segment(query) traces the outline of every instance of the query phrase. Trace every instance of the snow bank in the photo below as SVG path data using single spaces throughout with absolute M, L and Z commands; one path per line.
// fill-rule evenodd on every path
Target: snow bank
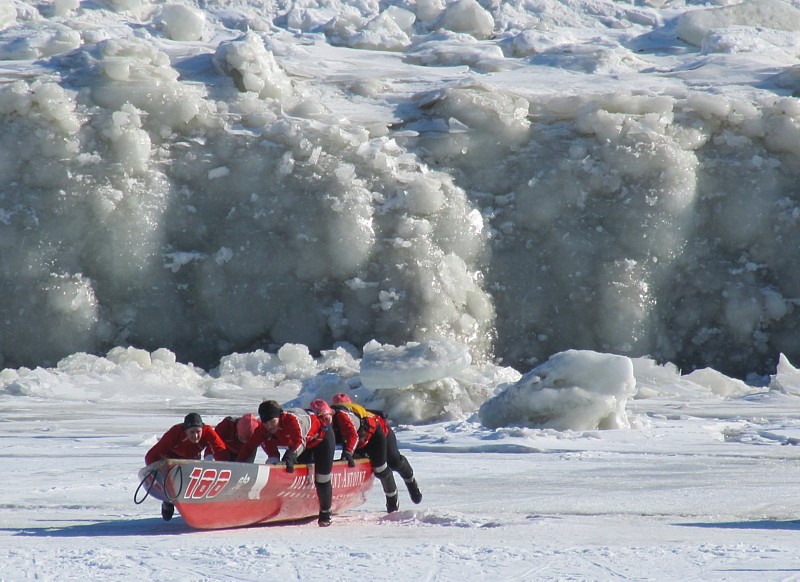
M 731 378 L 711 368 L 699 369 L 684 375 L 672 364 L 659 365 L 650 358 L 637 358 L 632 360 L 637 384 L 636 400 L 653 399 L 674 399 L 687 402 L 709 399 L 733 399 L 752 394 L 763 392 L 763 388 L 751 386 L 738 379 Z
M 178 4 L 166 4 L 161 7 L 161 11 L 158 19 L 161 23 L 168 38 L 178 41 L 196 41 L 202 38 L 204 30 L 206 17 L 204 12 L 189 6 Z
M 716 29 L 727 28 L 738 26 L 758 27 L 792 31 L 800 31 L 800 10 L 783 0 L 748 0 L 748 1 L 721 7 L 688 11 L 679 16 L 677 22 L 677 29 L 679 38 L 697 47 L 701 47 L 705 39 Z
M 800 395 L 800 369 L 794 367 L 784 354 L 780 354 L 778 365 L 775 374 L 770 377 L 770 389 L 781 393 L 796 395 Z
M 145 400 L 149 398 L 155 403 L 175 401 L 180 406 L 186 406 L 202 397 L 207 379 L 205 372 L 190 365 L 177 363 L 174 353 L 162 348 L 151 353 L 141 349 L 116 347 L 103 357 L 82 353 L 74 354 L 60 361 L 56 368 L 43 368 L 11 370 L 7 369 L 0 373 L 0 393 L 12 396 L 30 396 L 45 399 L 56 405 L 60 402 L 74 400 L 84 401 L 127 402 L 134 396 Z
M 360 369 L 360 378 L 363 385 L 370 390 L 407 387 L 456 375 L 472 362 L 466 345 L 446 340 L 429 340 L 421 343 L 414 342 L 403 346 L 383 345 L 373 342 L 365 346 Z
M 467 33 L 478 39 L 485 39 L 491 36 L 495 27 L 494 17 L 475 0 L 457 0 L 447 4 L 437 24 L 442 28 L 458 33 Z
M 679 401 L 690 407 L 695 402 L 707 404 L 731 401 L 753 394 L 766 395 L 763 387 L 753 387 L 708 368 L 684 376 L 672 365 L 657 365 L 652 359 L 605 355 L 589 351 L 564 351 L 523 376 L 512 368 L 483 363 L 470 365 L 466 345 L 441 340 L 396 346 L 373 343 L 365 349 L 364 360 L 352 345 L 340 345 L 313 357 L 305 345 L 288 343 L 275 353 L 264 352 L 236 353 L 223 358 L 218 368 L 208 372 L 177 362 L 175 353 L 163 348 L 150 352 L 130 347 L 115 347 L 102 357 L 78 352 L 63 359 L 53 368 L 0 370 L 0 394 L 16 407 L 16 398 L 33 397 L 58 407 L 62 401 L 123 402 L 133 398 L 159 410 L 197 407 L 201 412 L 225 415 L 254 412 L 262 399 L 275 399 L 287 406 L 307 407 L 317 397 L 330 402 L 335 394 L 343 392 L 365 407 L 383 410 L 394 425 L 465 421 L 477 412 L 482 424 L 491 428 L 519 426 L 565 430 L 587 430 L 593 428 L 629 428 L 626 406 L 631 398 Z M 770 394 L 800 395 L 800 373 L 782 356 L 778 372 L 771 380 Z M 364 376 L 374 381 L 368 386 L 362 382 Z
M 230 77 L 238 89 L 243 92 L 253 92 L 261 98 L 271 98 L 281 101 L 292 97 L 292 83 L 275 58 L 272 52 L 268 51 L 259 35 L 249 33 L 238 39 L 220 43 L 214 56 L 214 62 L 224 74 Z

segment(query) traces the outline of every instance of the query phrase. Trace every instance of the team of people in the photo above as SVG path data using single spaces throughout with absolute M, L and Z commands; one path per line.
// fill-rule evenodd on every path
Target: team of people
M 259 447 L 266 453 L 268 463 L 284 463 L 288 472 L 293 472 L 296 464 L 315 464 L 315 486 L 320 507 L 318 523 L 322 528 L 331 525 L 332 486 L 331 478 L 336 446 L 341 445 L 341 460 L 354 467 L 356 457 L 369 459 L 374 473 L 381 483 L 386 499 L 387 513 L 396 512 L 399 507 L 398 494 L 393 472 L 397 472 L 403 480 L 414 504 L 421 503 L 422 496 L 408 460 L 399 451 L 396 437 L 382 412 L 367 409 L 351 400 L 345 393 L 339 393 L 332 400 L 332 406 L 320 399 L 312 401 L 309 408 L 283 408 L 276 400 L 266 400 L 258 407 L 258 415 L 246 414 L 238 418 L 226 417 L 214 428 L 204 424 L 200 415 L 194 412 L 187 415 L 183 422 L 170 428 L 145 456 L 146 465 L 167 458 L 191 459 L 210 458 L 220 461 L 254 462 Z M 174 513 L 174 505 L 165 501 L 162 505 L 162 518 L 169 521 Z M 282 458 L 278 447 L 285 449 Z

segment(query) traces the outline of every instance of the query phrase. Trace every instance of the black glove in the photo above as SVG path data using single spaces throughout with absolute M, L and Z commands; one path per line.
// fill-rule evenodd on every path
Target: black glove
M 286 465 L 286 469 L 288 473 L 294 473 L 294 467 L 297 461 L 297 457 L 296 453 L 290 450 L 287 450 L 284 455 L 282 460 Z
M 352 453 L 351 452 L 343 451 L 340 460 L 346 460 L 348 465 L 348 467 L 355 467 L 355 461 Z

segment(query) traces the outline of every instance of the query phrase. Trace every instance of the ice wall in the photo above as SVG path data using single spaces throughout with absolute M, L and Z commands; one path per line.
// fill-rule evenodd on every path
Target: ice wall
M 394 95 L 393 124 L 352 122 L 336 107 L 339 102 L 386 106 L 378 80 L 333 84 L 295 74 L 297 31 L 352 49 L 406 53 L 409 63 L 432 68 L 462 65 L 480 73 L 509 69 L 511 59 L 583 73 L 621 75 L 644 68 L 644 62 L 625 45 L 593 47 L 556 27 L 658 28 L 659 12 L 622 3 L 599 2 L 593 12 L 551 2 L 481 3 L 470 1 L 401 3 L 383 10 L 377 3 L 297 2 L 284 12 L 224 3 L 204 11 L 205 3 L 168 4 L 131 0 L 92 3 L 59 2 L 40 6 L 0 0 L 0 56 L 4 61 L 0 100 L 0 366 L 51 364 L 74 352 L 104 353 L 115 344 L 174 350 L 180 360 L 211 366 L 226 354 L 301 342 L 317 352 L 343 340 L 359 347 L 371 340 L 394 344 L 446 337 L 468 344 L 473 362 L 496 358 L 525 370 L 564 349 L 590 349 L 672 361 L 685 369 L 710 366 L 733 375 L 771 368 L 780 352 L 800 358 L 797 304 L 800 288 L 795 251 L 800 245 L 798 175 L 800 109 L 795 98 L 773 94 L 752 101 L 692 90 L 661 95 L 603 88 L 565 96 L 482 83 L 479 77 L 408 96 Z
M 6 365 L 49 361 L 74 351 L 92 352 L 117 343 L 169 347 L 183 357 L 208 365 L 227 352 L 299 342 L 318 350 L 344 339 L 360 346 L 376 336 L 398 340 L 448 335 L 471 345 L 477 354 L 489 353 L 493 312 L 487 293 L 479 286 L 477 267 L 485 252 L 485 222 L 448 175 L 432 171 L 388 137 L 373 138 L 362 127 L 314 119 L 313 102 L 294 88 L 259 37 L 246 35 L 220 44 L 216 54 L 201 57 L 196 65 L 221 88 L 180 81 L 167 56 L 148 44 L 131 40 L 106 40 L 68 54 L 58 65 L 70 71 L 67 83 L 18 81 L 0 87 L 2 193 L 0 283 L 4 296 L 0 326 Z
M 478 85 L 444 91 L 425 107 L 426 118 L 456 119 L 468 128 L 444 140 L 432 134 L 418 136 L 409 147 L 427 152 L 421 157 L 432 166 L 447 167 L 457 184 L 468 185 L 474 203 L 482 206 L 491 226 L 491 257 L 484 274 L 496 311 L 497 353 L 512 362 L 531 364 L 568 346 L 633 355 L 649 354 L 689 370 L 700 363 L 736 374 L 767 368 L 777 349 L 796 353 L 800 282 L 794 250 L 800 243 L 800 200 L 798 196 L 800 141 L 797 99 L 776 97 L 755 104 L 716 96 L 650 97 L 619 93 L 581 98 L 542 98 L 529 104 L 531 121 L 514 113 L 520 104 Z

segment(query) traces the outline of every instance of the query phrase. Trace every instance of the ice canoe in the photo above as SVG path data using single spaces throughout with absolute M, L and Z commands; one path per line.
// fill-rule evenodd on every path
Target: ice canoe
M 314 465 L 296 465 L 294 473 L 288 473 L 283 464 L 273 465 L 248 463 L 169 459 L 150 464 L 139 471 L 140 485 L 133 499 L 140 504 L 148 492 L 154 498 L 171 502 L 189 526 L 200 529 L 232 528 L 265 523 L 297 520 L 318 515 L 319 505 L 314 482 Z M 373 484 L 371 464 L 368 459 L 358 459 L 354 468 L 348 467 L 346 462 L 335 461 L 332 473 L 332 512 L 335 514 L 363 504 Z

